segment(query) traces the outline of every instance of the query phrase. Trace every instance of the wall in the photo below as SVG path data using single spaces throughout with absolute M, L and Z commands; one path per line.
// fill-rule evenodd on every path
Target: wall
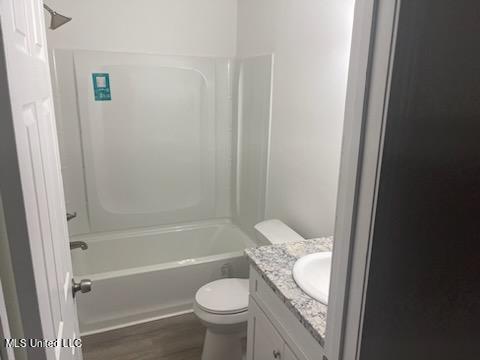
M 49 0 L 48 5 L 60 13 L 73 18 L 71 22 L 54 31 L 48 31 L 49 48 L 81 49 L 111 51 L 152 52 L 169 55 L 228 56 L 236 55 L 236 18 L 237 5 L 236 0 L 123 0 Z M 48 23 L 50 19 L 46 17 Z
M 205 0 L 200 2 L 193 0 L 142 0 L 132 1 L 120 0 L 84 1 L 52 0 L 47 4 L 60 13 L 73 18 L 71 22 L 54 31 L 47 31 L 49 49 L 84 50 L 99 50 L 103 52 L 115 52 L 195 56 L 208 57 L 211 63 L 215 65 L 215 72 L 217 98 L 215 99 L 216 123 L 216 149 L 215 170 L 217 174 L 215 196 L 216 213 L 209 217 L 230 217 L 231 174 L 231 97 L 227 92 L 231 90 L 229 80 L 225 78 L 230 76 L 228 59 L 236 55 L 237 0 Z M 61 152 L 68 211 L 78 213 L 77 218 L 69 223 L 70 233 L 75 234 L 89 232 L 83 170 L 78 114 L 73 57 L 71 52 L 56 51 L 55 55 L 51 57 L 53 68 L 55 102 Z M 50 22 L 50 17 L 46 13 L 46 21 Z M 211 214 L 205 212 L 204 217 Z
M 348 63 L 353 15 L 353 0 L 307 0 L 299 2 L 288 0 L 241 0 L 238 4 L 238 56 L 243 57 L 274 52 L 273 104 L 272 108 L 271 151 L 266 212 L 266 218 L 280 218 L 306 237 L 332 234 L 336 199 Z
M 75 19 L 58 30 L 48 32 L 49 48 L 85 49 L 106 51 L 149 52 L 177 55 L 194 55 L 232 57 L 236 55 L 243 58 L 273 53 L 275 58 L 273 84 L 271 143 L 265 216 L 281 218 L 306 237 L 332 234 L 333 230 L 347 72 L 353 16 L 353 0 L 307 0 L 300 2 L 285 0 L 240 0 L 205 0 L 200 2 L 193 0 L 143 0 L 128 2 L 124 0 L 82 1 L 52 0 L 50 5 L 58 11 Z

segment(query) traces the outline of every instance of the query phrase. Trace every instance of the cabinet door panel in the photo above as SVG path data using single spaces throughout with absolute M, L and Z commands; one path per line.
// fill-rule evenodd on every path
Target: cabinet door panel
M 258 307 L 255 302 L 251 298 L 249 312 L 249 343 L 248 360 L 279 360 L 284 359 L 283 354 L 284 342 L 273 326 L 263 312 Z
M 284 348 L 284 352 L 282 360 L 298 360 L 298 359 L 294 354 L 287 344 L 285 344 Z

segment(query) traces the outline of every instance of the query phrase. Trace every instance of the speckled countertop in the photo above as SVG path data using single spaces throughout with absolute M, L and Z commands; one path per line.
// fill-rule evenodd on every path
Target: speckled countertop
M 246 250 L 246 254 L 252 264 L 262 276 L 267 283 L 318 342 L 323 346 L 325 336 L 327 312 L 327 306 L 315 300 L 303 292 L 294 281 L 292 273 L 293 267 L 297 259 L 309 254 L 326 251 L 331 251 L 333 244 L 333 237 L 327 237 L 317 239 L 305 240 L 289 243 L 252 248 Z

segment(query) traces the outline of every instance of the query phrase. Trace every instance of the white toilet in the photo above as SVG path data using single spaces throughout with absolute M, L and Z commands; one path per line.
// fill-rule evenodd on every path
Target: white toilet
M 244 352 L 243 345 L 246 335 L 247 325 L 249 290 L 249 279 L 229 278 L 214 281 L 203 286 L 196 293 L 194 305 L 194 312 L 207 328 L 202 356 L 202 360 L 241 360 Z M 280 243 L 303 240 L 301 236 L 279 220 L 274 219 L 261 222 L 255 226 L 256 235 L 259 245 Z

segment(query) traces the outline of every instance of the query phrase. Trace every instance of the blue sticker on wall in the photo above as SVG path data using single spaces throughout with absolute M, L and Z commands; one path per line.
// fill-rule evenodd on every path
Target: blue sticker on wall
M 92 75 L 94 90 L 95 101 L 111 101 L 111 93 L 109 75 L 108 73 L 93 73 Z

